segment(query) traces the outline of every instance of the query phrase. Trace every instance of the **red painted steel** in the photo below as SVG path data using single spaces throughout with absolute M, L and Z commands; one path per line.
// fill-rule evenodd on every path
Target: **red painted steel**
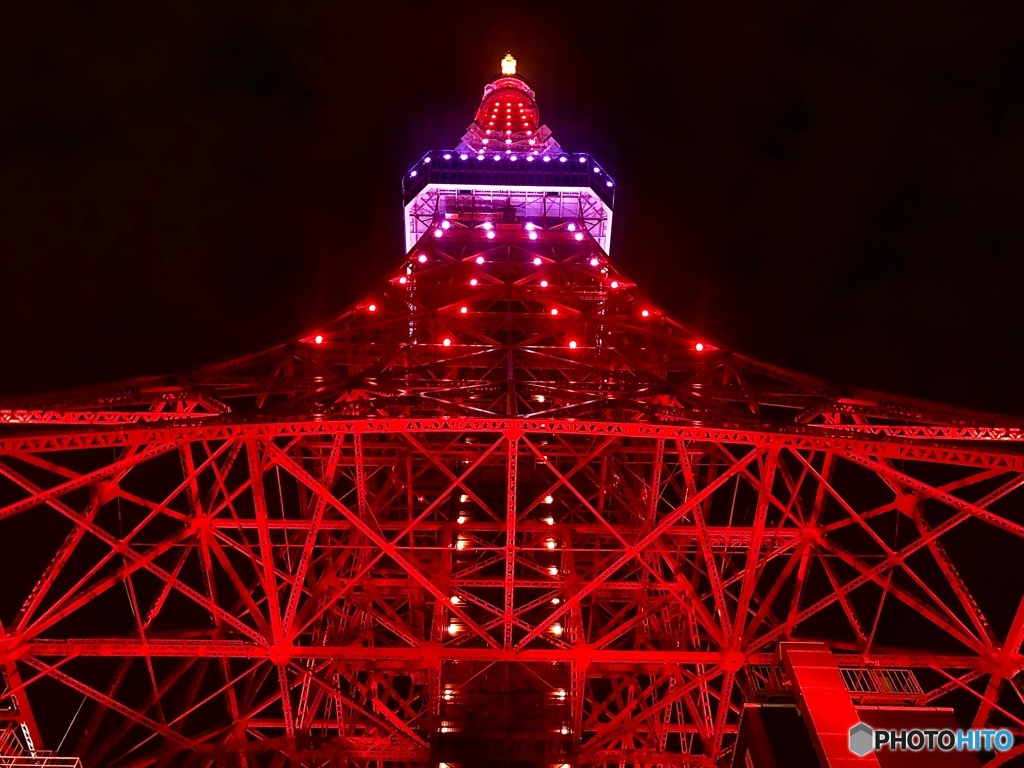
M 965 721 L 1024 732 L 1022 583 L 991 571 L 1024 555 L 1024 453 L 1019 422 L 907 399 L 834 387 L 727 350 L 659 309 L 572 220 L 537 220 L 534 235 L 506 211 L 487 237 L 488 213 L 439 218 L 386 281 L 334 321 L 271 349 L 182 376 L 145 379 L 6 405 L 0 411 L 0 564 L 5 582 L 0 650 L 9 720 L 27 724 L 38 744 L 54 748 L 70 725 L 63 750 L 91 766 L 232 765 L 458 765 L 474 753 L 495 764 L 724 766 L 730 762 L 743 700 L 756 665 L 773 664 L 780 643 L 797 639 L 823 642 L 843 668 L 902 667 L 917 675 L 920 704 L 953 706 Z

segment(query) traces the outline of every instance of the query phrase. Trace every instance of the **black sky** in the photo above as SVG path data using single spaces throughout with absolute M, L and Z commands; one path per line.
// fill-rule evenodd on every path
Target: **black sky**
M 455 146 L 507 48 L 538 93 L 541 115 L 563 147 L 594 153 L 619 182 L 612 254 L 624 270 L 678 317 L 739 351 L 836 381 L 997 411 L 1024 413 L 1024 316 L 1024 5 L 1017 3 L 672 3 L 666 12 L 646 3 L 503 4 L 291 3 L 42 3 L 4 2 L 0 15 L 0 318 L 3 329 L 0 394 L 19 394 L 189 368 L 263 347 L 318 324 L 344 308 L 402 258 L 400 178 L 425 150 Z

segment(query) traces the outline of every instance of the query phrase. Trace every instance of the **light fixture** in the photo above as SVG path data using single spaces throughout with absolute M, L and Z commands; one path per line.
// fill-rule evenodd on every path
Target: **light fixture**
M 546 548 L 553 551 L 556 547 L 556 543 L 554 539 L 548 539 L 545 543 Z
M 451 228 L 451 224 L 448 220 L 443 220 L 440 225 L 442 229 L 447 230 Z
M 551 307 L 550 314 L 553 316 L 557 316 L 559 313 L 558 309 L 553 307 L 552 309 Z
M 578 159 L 580 163 L 585 163 L 586 161 L 586 157 L 584 156 L 580 156 Z
M 446 160 L 450 160 L 451 158 L 451 154 L 449 153 L 447 153 L 443 155 L 443 159 Z
M 552 576 L 557 576 L 559 572 L 559 570 L 557 566 L 552 565 L 548 569 L 549 574 Z
M 532 240 L 536 240 L 538 236 L 536 231 L 530 231 L 528 234 L 529 239 Z
M 544 497 L 544 503 L 547 504 L 552 504 L 554 500 L 553 496 L 549 494 Z
M 528 231 L 533 231 L 536 227 L 536 225 L 532 222 L 527 222 L 525 225 L 525 229 Z
M 535 257 L 533 260 L 533 264 L 536 266 L 540 266 L 542 263 L 542 259 L 539 257 Z
M 416 177 L 417 175 L 417 171 L 414 170 L 410 172 L 410 177 Z
M 376 304 L 372 304 L 368 305 L 367 310 L 372 313 L 372 312 L 376 312 L 377 308 Z
M 444 232 L 442 229 L 439 228 L 434 230 L 434 237 L 439 238 L 443 236 Z
M 598 258 L 597 257 L 593 257 L 590 261 L 590 265 L 593 267 L 597 267 L 600 263 Z
M 539 394 L 534 396 L 534 400 L 539 403 L 544 403 L 545 401 L 545 397 L 543 394 Z
M 559 605 L 561 601 L 559 597 L 555 597 L 550 600 L 551 604 L 555 605 Z
M 460 160 L 464 160 L 463 161 L 468 159 L 468 154 L 464 153 L 460 154 Z
M 650 316 L 650 314 L 649 310 L 645 309 L 641 311 L 641 313 L 642 317 L 646 318 Z
M 577 342 L 574 340 L 570 340 L 568 344 L 569 348 L 572 349 L 576 349 L 577 347 Z
M 418 257 L 417 259 L 419 263 L 426 263 L 427 259 L 428 258 L 426 254 L 421 253 Z
M 456 549 L 460 551 L 467 549 L 469 545 L 469 539 L 462 536 L 458 536 L 456 543 Z
M 482 255 L 477 257 L 475 261 L 478 265 L 482 265 L 483 264 L 485 260 L 483 256 Z
M 612 282 L 611 280 L 610 286 L 612 289 L 616 289 L 620 286 L 618 282 L 613 280 Z
M 573 223 L 569 223 L 567 227 L 568 231 L 573 232 L 577 231 L 576 230 L 576 225 Z
M 468 518 L 464 515 L 459 515 L 457 519 L 457 523 L 460 525 L 464 525 Z
M 543 519 L 543 521 L 546 525 L 553 526 L 554 522 L 554 518 L 552 516 L 549 516 Z
M 443 347 L 450 347 L 452 342 L 450 338 L 446 337 L 445 337 L 442 342 Z
M 314 338 L 314 343 L 318 344 L 322 344 L 324 340 L 323 336 L 319 334 L 317 334 Z
M 455 605 L 459 605 L 461 601 L 461 598 L 457 595 L 453 595 L 450 599 L 451 604 Z
M 543 162 L 550 162 L 551 158 L 550 156 L 545 155 L 543 158 Z
M 487 239 L 494 239 L 495 237 L 495 232 L 492 230 L 488 230 L 486 234 Z
M 548 287 L 549 284 L 547 280 L 541 280 L 540 283 L 540 287 L 544 288 Z
M 704 347 L 703 343 L 698 342 L 695 346 L 695 350 L 699 352 L 703 351 Z
M 449 635 L 453 636 L 459 633 L 460 629 L 460 625 L 455 622 L 451 622 L 448 626 L 448 631 Z
M 478 285 L 478 281 L 476 278 L 472 278 L 470 281 L 470 285 L 472 286 L 476 286 Z
M 466 306 L 462 306 L 460 309 L 460 313 L 462 314 L 466 314 L 468 313 L 468 309 Z
M 563 632 L 563 628 L 561 624 L 556 622 L 551 625 L 550 630 L 555 636 L 561 636 Z
M 400 278 L 399 276 L 398 282 L 403 285 L 407 283 L 407 279 L 405 276 L 401 276 Z
M 582 241 L 584 236 L 582 232 L 577 232 L 574 237 L 576 241 Z
M 566 156 L 563 156 L 559 157 L 559 162 L 566 163 L 568 158 Z
M 460 497 L 460 503 L 467 503 L 469 500 L 469 496 L 466 494 L 461 494 Z

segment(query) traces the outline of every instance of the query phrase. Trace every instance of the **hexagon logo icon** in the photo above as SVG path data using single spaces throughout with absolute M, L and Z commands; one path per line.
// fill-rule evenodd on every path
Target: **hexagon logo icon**
M 858 756 L 862 757 L 873 751 L 873 729 L 862 721 L 850 728 L 849 735 L 849 747 L 850 751 Z

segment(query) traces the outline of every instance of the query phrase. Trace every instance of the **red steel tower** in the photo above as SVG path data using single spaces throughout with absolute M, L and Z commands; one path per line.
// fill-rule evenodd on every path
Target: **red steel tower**
M 343 315 L 300 338 L 187 375 L 143 379 L 7 405 L 0 411 L 0 662 L 5 749 L 78 755 L 87 766 L 717 766 L 755 764 L 740 725 L 744 709 L 765 701 L 794 700 L 822 765 L 846 765 L 848 720 L 871 705 L 951 709 L 961 725 L 1023 731 L 1024 580 L 992 577 L 990 564 L 1018 561 L 1024 551 L 1024 459 L 1020 426 L 1005 419 L 877 393 L 838 388 L 728 350 L 674 319 L 646 297 L 609 256 L 615 183 L 593 156 L 563 151 L 540 121 L 535 95 L 507 56 L 459 146 L 425 154 L 404 179 L 406 254 L 387 279 Z M 986 756 L 993 765 L 1010 765 L 1024 746 Z

